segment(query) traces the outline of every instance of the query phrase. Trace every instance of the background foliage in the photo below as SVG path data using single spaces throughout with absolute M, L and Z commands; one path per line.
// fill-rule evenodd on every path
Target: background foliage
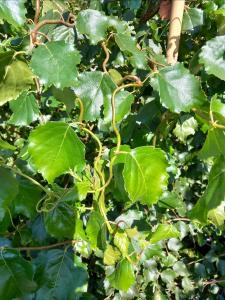
M 185 10 L 179 57 L 180 62 L 173 66 L 167 66 L 165 55 L 169 22 L 161 19 L 157 13 L 159 1 L 150 1 L 153 15 L 146 17 L 150 2 L 142 0 L 101 1 L 43 0 L 39 12 L 38 1 L 14 0 L 0 0 L 0 241 L 0 299 L 46 300 L 95 299 L 225 299 L 225 240 L 224 236 L 225 178 L 225 95 L 224 91 L 225 69 L 225 0 L 206 0 L 188 1 Z

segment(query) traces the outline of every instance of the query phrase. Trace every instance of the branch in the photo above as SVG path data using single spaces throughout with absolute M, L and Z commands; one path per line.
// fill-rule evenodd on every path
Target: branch
M 172 3 L 171 15 L 170 20 L 170 26 L 168 39 L 167 52 L 167 63 L 170 64 L 174 64 L 177 62 L 178 56 L 180 38 L 182 25 L 183 15 L 185 3 L 185 0 L 173 0 Z
M 34 23 L 35 24 L 37 24 L 39 20 L 40 12 L 40 0 L 36 0 L 35 12 Z
M 74 27 L 74 23 L 70 23 L 63 20 L 44 20 L 40 22 L 39 22 L 31 32 L 31 35 L 32 43 L 35 44 L 37 39 L 37 35 L 41 27 L 45 26 L 46 25 L 53 24 L 57 24 L 64 25 L 68 27 Z
M 20 251 L 34 251 L 47 250 L 70 244 L 73 245 L 79 242 L 79 240 L 65 240 L 65 241 L 43 246 L 20 247 L 4 247 L 7 249 L 14 249 Z
M 104 73 L 108 73 L 106 66 L 108 62 L 110 57 L 109 53 L 109 49 L 107 47 L 105 42 L 101 42 L 103 43 L 101 45 L 104 51 L 106 56 L 103 62 L 102 66 Z

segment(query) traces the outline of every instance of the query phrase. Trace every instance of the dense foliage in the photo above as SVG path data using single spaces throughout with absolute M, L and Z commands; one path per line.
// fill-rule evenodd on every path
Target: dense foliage
M 0 300 L 19 299 L 23 300 L 122 299 L 225 299 L 225 131 L 225 0 L 194 0 L 186 3 L 178 63 L 173 66 L 167 65 L 165 57 L 169 22 L 158 15 L 159 0 L 99 0 L 83 1 L 43 0 L 39 9 L 39 1 L 21 0 L 0 0 L 0 237 Z M 146 15 L 151 4 L 154 13 Z

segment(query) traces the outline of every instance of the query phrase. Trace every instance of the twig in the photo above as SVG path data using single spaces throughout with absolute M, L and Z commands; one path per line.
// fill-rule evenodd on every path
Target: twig
M 40 29 L 41 28 L 46 25 L 57 24 L 63 25 L 69 27 L 74 27 L 74 23 L 69 23 L 63 20 L 44 20 L 40 22 L 39 22 L 31 32 L 31 36 L 32 42 L 34 45 L 37 41 L 37 35 Z
M 225 283 L 225 279 L 217 279 L 219 280 L 215 279 L 213 280 L 211 280 L 203 282 L 204 287 L 208 286 L 207 285 L 219 283 Z
M 82 100 L 80 98 L 76 98 L 76 100 L 79 104 L 80 111 L 79 116 L 79 120 L 78 118 L 79 123 L 82 123 L 83 119 L 84 111 L 84 106 Z
M 108 62 L 110 57 L 108 48 L 107 47 L 105 42 L 101 42 L 103 43 L 101 45 L 106 55 L 105 60 L 103 62 L 102 66 L 104 73 L 108 73 L 106 66 Z
M 197 263 L 206 259 L 204 256 L 203 258 L 197 259 L 199 260 L 192 261 L 188 263 L 187 264 L 187 265 L 191 265 L 195 263 Z M 225 255 L 225 253 L 218 255 L 218 257 L 224 257 Z
M 36 0 L 35 11 L 34 24 L 37 24 L 39 20 L 40 12 L 40 0 Z
M 1 248 L 10 249 L 14 249 L 20 251 L 35 251 L 46 250 L 55 248 L 66 245 L 71 244 L 73 245 L 81 241 L 77 240 L 64 240 L 66 241 L 56 243 L 54 244 L 42 246 L 34 246 L 28 247 L 30 246 L 24 247 L 3 247 Z
M 177 217 L 179 218 L 175 218 L 171 220 L 173 221 L 183 221 L 190 222 L 191 220 L 187 218 Z

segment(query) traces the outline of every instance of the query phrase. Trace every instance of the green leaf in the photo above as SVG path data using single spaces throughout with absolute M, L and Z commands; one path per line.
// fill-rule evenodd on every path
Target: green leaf
M 80 34 L 86 34 L 89 38 L 92 44 L 96 44 L 100 41 L 104 40 L 105 36 L 106 36 L 106 32 L 108 25 L 108 18 L 100 12 L 95 10 L 89 9 L 79 12 L 76 21 L 77 28 Z
M 186 120 L 181 124 L 177 123 L 175 128 L 173 131 L 173 132 L 178 139 L 182 142 L 185 143 L 186 140 L 188 136 L 196 134 L 195 133 L 196 128 L 197 130 L 198 125 L 197 121 L 193 118 L 195 117 L 192 117 Z
M 49 212 L 44 213 L 44 221 L 46 229 L 47 232 L 52 236 L 59 239 L 72 239 L 74 235 L 76 224 L 76 218 L 75 197 L 75 193 L 73 190 L 69 191 L 63 196 L 60 199 L 54 200 L 58 202 L 54 203 L 52 203 L 53 207 Z
M 14 51 L 6 51 L 8 52 L 4 52 L 0 53 L 0 83 L 3 80 L 5 75 L 7 66 L 12 62 L 13 54 L 14 56 Z
M 186 266 L 183 262 L 179 261 L 177 261 L 173 266 L 173 270 L 180 276 L 184 277 L 189 275 L 189 273 Z
M 225 155 L 225 131 L 221 129 L 215 128 L 210 128 L 208 132 L 207 137 L 202 149 L 201 150 L 198 155 L 200 159 L 206 159 L 210 157 L 215 156 Z
M 33 280 L 33 269 L 31 263 L 25 260 L 21 257 L 17 251 L 13 250 L 5 250 L 1 249 L 0 262 L 0 271 L 1 275 L 0 284 L 0 299 L 8 300 L 17 299 L 28 299 L 24 297 L 33 292 L 34 292 L 36 288 L 36 284 Z
M 18 183 L 14 176 L 13 176 L 12 172 L 7 169 L 0 167 L 0 180 L 1 184 L 0 189 L 0 220 L 2 220 L 3 219 L 8 208 L 12 201 L 16 196 L 18 192 Z
M 180 235 L 179 231 L 176 228 L 176 227 L 170 224 L 159 224 L 155 232 L 151 235 L 150 242 L 151 243 L 156 243 L 161 240 L 172 238 L 179 237 Z
M 68 44 L 74 44 L 75 36 L 74 32 L 74 28 L 69 27 L 65 26 L 58 26 L 49 32 L 48 36 L 50 40 L 57 41 L 64 41 Z
M 121 33 L 119 33 L 115 35 L 115 40 L 120 50 L 128 54 L 129 58 L 131 63 L 134 68 L 142 69 L 146 69 L 147 67 L 147 56 L 145 51 L 141 51 L 141 50 L 137 48 L 137 43 L 130 35 Z
M 205 95 L 201 88 L 200 83 L 181 63 L 178 63 L 173 66 L 169 66 L 161 69 L 159 71 L 155 76 L 155 78 L 152 82 L 153 88 L 157 90 L 160 96 L 160 100 L 162 104 L 173 112 L 178 113 L 182 111 L 185 112 L 189 112 L 193 108 L 202 106 L 207 100 Z
M 222 156 L 217 159 L 216 160 L 210 172 L 209 177 L 208 185 L 204 193 L 190 212 L 189 214 L 191 219 L 197 220 L 203 224 L 206 224 L 207 222 L 208 217 L 208 213 L 213 209 L 217 208 L 221 203 L 221 202 L 225 200 L 225 188 L 224 190 L 225 182 L 225 158 Z
M 50 183 L 52 183 L 56 177 L 71 170 L 76 169 L 82 169 L 85 162 L 84 158 L 85 152 L 83 143 L 79 139 L 76 134 L 71 127 L 67 124 L 63 122 L 48 122 L 47 124 L 41 125 L 31 132 L 29 139 L 28 150 L 31 157 L 32 162 L 38 171 L 40 171 L 45 179 Z
M 125 232 L 121 232 L 120 231 L 116 232 L 116 233 L 114 237 L 114 244 L 120 251 L 124 257 L 128 254 L 128 250 L 130 242 L 129 241 L 127 234 Z
M 87 224 L 86 232 L 91 245 L 93 249 L 99 248 L 100 249 L 104 249 L 106 246 L 106 228 L 104 219 L 98 211 L 93 211 L 91 214 Z
M 185 12 L 183 17 L 182 28 L 183 31 L 193 30 L 194 28 L 198 26 L 203 25 L 204 21 L 204 19 L 203 10 L 198 8 L 188 8 Z
M 225 200 L 223 201 L 222 201 L 220 205 L 214 209 L 210 210 L 208 213 L 208 219 L 214 224 L 218 227 L 223 226 L 224 226 L 225 222 L 225 210 L 224 212 L 225 204 Z
M 104 105 L 109 108 L 111 101 L 111 97 L 113 92 L 116 88 L 115 84 L 112 80 L 109 75 L 103 73 L 98 71 L 92 72 L 85 72 L 80 75 L 78 80 L 78 84 L 74 87 L 74 91 L 78 97 L 82 100 L 84 107 L 84 121 L 93 121 L 100 117 L 101 111 L 101 107 Z
M 130 262 L 126 259 L 123 259 L 122 261 L 118 263 L 115 270 L 108 278 L 109 281 L 112 286 L 117 289 L 125 292 L 135 283 L 135 279 L 133 267 Z
M 225 80 L 225 62 L 224 58 L 225 44 L 225 36 L 218 36 L 214 38 L 208 41 L 207 41 L 206 45 L 202 47 L 202 50 L 199 56 L 200 58 L 200 63 L 204 64 L 206 71 L 208 74 L 212 74 L 221 79 L 221 80 Z
M 31 86 L 33 83 L 33 75 L 32 73 L 25 62 L 17 60 L 14 60 L 11 64 L 6 67 L 6 71 L 3 78 L 0 83 L 0 105 L 4 105 L 7 101 L 14 100 L 24 91 L 28 90 Z
M 0 149 L 11 150 L 12 150 L 12 151 L 16 149 L 16 147 L 10 144 L 6 141 L 5 141 L 0 138 Z
M 116 94 L 115 101 L 116 121 L 116 123 L 120 123 L 124 118 L 130 111 L 131 109 L 131 105 L 134 101 L 134 96 L 128 92 L 126 91 L 120 91 L 122 92 Z M 112 109 L 111 102 L 106 102 L 104 106 L 104 117 L 103 124 L 108 127 L 111 123 L 112 117 Z
M 107 245 L 107 247 L 104 253 L 104 257 L 103 260 L 104 264 L 109 265 L 115 265 L 116 262 L 120 259 L 121 255 L 119 251 L 114 247 L 110 245 Z
M 13 201 L 14 210 L 16 214 L 21 214 L 27 217 L 28 218 L 32 219 L 36 216 L 37 212 L 36 210 L 36 206 L 41 197 L 42 190 L 30 181 L 26 179 L 22 178 L 21 177 L 18 181 L 19 186 L 19 190 L 17 195 L 16 196 Z
M 125 184 L 125 188 L 127 191 L 132 202 L 139 201 L 143 204 L 150 205 L 157 202 L 164 189 L 166 189 L 167 185 L 167 180 L 168 176 L 166 170 L 167 166 L 167 162 L 163 151 L 149 146 L 143 146 L 132 150 L 126 155 L 125 164 L 123 174 Z
M 81 201 L 85 200 L 88 193 L 91 189 L 91 182 L 88 180 L 82 180 L 84 181 L 76 182 L 75 186 L 75 190 L 77 194 L 77 200 Z
M 126 32 L 128 28 L 127 22 L 121 21 L 114 17 L 105 16 L 102 12 L 95 10 L 91 9 L 87 9 L 80 12 L 79 13 L 76 20 L 77 30 L 78 28 L 79 33 L 87 35 L 90 40 L 91 44 L 95 45 L 99 42 L 104 40 L 106 38 L 107 34 L 107 29 L 114 29 L 118 32 Z
M 162 281 L 168 284 L 172 284 L 172 283 L 177 276 L 176 272 L 171 269 L 167 269 L 161 272 L 161 277 Z
M 32 94 L 23 93 L 23 94 L 19 96 L 16 100 L 10 102 L 10 108 L 13 112 L 13 113 L 8 122 L 15 125 L 19 126 L 23 126 L 28 125 L 39 118 L 39 109 L 38 104 L 35 98 Z
M 57 249 L 57 250 L 44 251 L 40 253 L 35 261 L 37 267 L 37 271 L 35 275 L 35 278 L 38 283 L 39 288 L 36 292 L 36 300 L 50 299 L 61 300 L 68 300 L 77 299 L 76 296 L 80 291 L 86 291 L 87 285 L 87 281 L 88 277 L 87 272 L 83 264 L 79 261 L 78 257 L 73 257 L 74 255 L 70 252 L 65 250 L 61 250 Z
M 158 206 L 162 208 L 171 209 L 176 209 L 180 215 L 183 215 L 185 212 L 185 206 L 184 202 L 180 196 L 176 193 L 175 192 L 171 192 L 165 191 L 167 192 L 164 192 L 158 203 Z
M 25 4 L 25 0 L 0 0 L 0 19 L 4 19 L 5 20 L 9 23 L 15 26 L 20 26 L 24 24 L 26 20 L 25 14 L 26 14 Z
M 80 63 L 81 57 L 79 53 L 72 44 L 66 44 L 65 41 L 52 41 L 45 44 L 41 45 L 34 49 L 33 54 L 31 60 L 31 67 L 35 75 L 39 76 L 41 84 L 48 86 L 54 85 L 59 88 L 69 87 L 73 85 L 77 78 L 78 74 L 76 66 Z M 49 67 L 51 67 L 51 72 L 49 72 Z
M 64 103 L 66 107 L 66 110 L 69 114 L 71 111 L 75 106 L 75 100 L 74 93 L 71 88 L 58 89 L 53 86 L 51 89 L 51 91 L 53 95 L 57 100 L 62 102 Z
M 224 118 L 225 121 L 225 104 L 223 103 L 218 99 L 217 100 L 217 95 L 216 95 L 211 99 L 210 106 L 212 112 L 218 114 Z M 215 117 L 214 113 L 213 115 Z

